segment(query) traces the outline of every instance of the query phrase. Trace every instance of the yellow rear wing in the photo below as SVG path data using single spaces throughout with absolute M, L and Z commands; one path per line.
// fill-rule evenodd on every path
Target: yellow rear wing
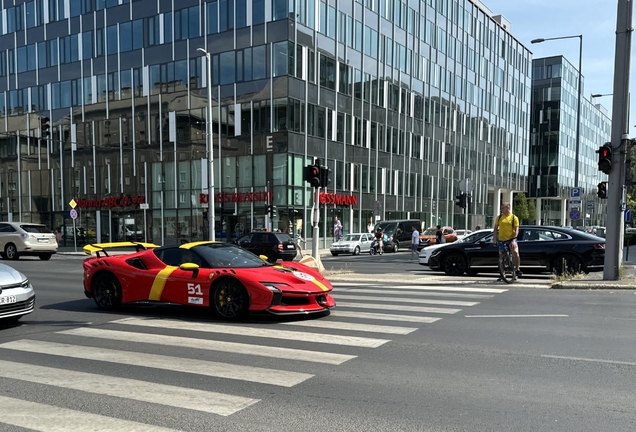
M 88 255 L 96 254 L 98 258 L 102 252 L 105 256 L 109 256 L 106 250 L 109 249 L 127 249 L 134 248 L 136 253 L 142 250 L 152 249 L 160 246 L 151 243 L 135 242 L 113 242 L 109 243 L 105 243 L 89 244 L 83 247 L 83 251 Z M 122 250 L 122 252 L 126 252 L 126 250 Z

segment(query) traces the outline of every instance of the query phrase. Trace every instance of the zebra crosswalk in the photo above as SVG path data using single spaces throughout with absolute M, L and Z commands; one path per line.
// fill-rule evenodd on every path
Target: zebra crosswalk
M 108 398 L 109 404 L 145 404 L 165 410 L 173 410 L 175 419 L 185 412 L 195 412 L 202 416 L 228 417 L 255 405 L 276 393 L 276 388 L 291 388 L 307 382 L 330 367 L 339 367 L 375 349 L 382 349 L 396 338 L 407 337 L 422 327 L 476 305 L 507 290 L 480 287 L 404 285 L 386 286 L 379 283 L 334 283 L 334 296 L 338 306 L 327 316 L 307 319 L 258 322 L 219 323 L 214 321 L 136 316 L 119 317 L 99 326 L 85 326 L 60 330 L 39 339 L 37 334 L 0 344 L 0 431 L 4 425 L 40 431 L 160 431 L 175 430 L 175 424 L 152 424 L 118 415 L 116 410 L 105 412 L 90 407 L 90 401 Z M 50 398 L 23 397 L 11 390 L 16 384 L 33 386 L 61 396 L 71 391 L 88 396 L 81 404 L 54 404 Z M 183 379 L 170 379 L 174 375 Z

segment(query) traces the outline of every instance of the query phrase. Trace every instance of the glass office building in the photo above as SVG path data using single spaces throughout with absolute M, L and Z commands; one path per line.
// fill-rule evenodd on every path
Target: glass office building
M 532 104 L 529 185 L 529 197 L 537 198 L 537 221 L 547 225 L 570 225 L 571 221 L 568 216 L 570 191 L 575 186 L 576 138 L 577 107 L 578 101 L 578 69 L 562 56 L 533 59 Z M 582 219 L 585 225 L 599 225 L 604 226 L 605 202 L 597 198 L 597 186 L 600 181 L 607 181 L 607 176 L 598 170 L 598 148 L 611 140 L 611 121 L 606 110 L 594 100 L 585 99 L 583 88 L 581 94 L 581 110 L 580 137 L 578 157 L 579 164 L 578 185 L 581 189 L 581 208 Z
M 347 232 L 363 230 L 377 219 L 421 218 L 425 225 L 464 225 L 466 218 L 454 203 L 461 180 L 470 180 L 473 197 L 468 219 L 470 227 L 491 225 L 500 201 L 527 189 L 531 55 L 509 32 L 509 24 L 479 3 L 466 0 L 346 0 L 342 1 L 298 0 L 180 0 L 35 0 L 4 3 L 0 25 L 0 218 L 44 223 L 67 234 L 73 215 L 84 236 L 113 241 L 142 235 L 150 241 L 166 244 L 207 238 L 208 140 L 213 153 L 216 238 L 228 238 L 257 228 L 293 232 L 309 226 L 313 194 L 303 180 L 303 167 L 319 157 L 331 170 L 331 182 L 321 196 L 321 236 L 331 238 L 333 216 L 339 216 Z M 211 133 L 205 133 L 208 103 L 212 106 Z M 268 203 L 277 207 L 275 218 L 265 216 Z M 199 47 L 210 53 L 210 60 L 200 54 Z

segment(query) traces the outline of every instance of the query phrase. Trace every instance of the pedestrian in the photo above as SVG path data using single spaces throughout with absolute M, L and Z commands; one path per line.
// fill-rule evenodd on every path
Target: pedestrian
M 58 244 L 61 243 L 61 235 L 59 231 L 57 230 L 55 230 L 54 233 L 56 241 Z
M 419 232 L 414 224 L 412 227 L 411 248 L 411 259 L 417 259 L 418 255 L 417 254 L 417 250 L 420 242 L 419 233 Z
M 442 244 L 446 242 L 445 239 L 445 237 L 442 229 L 440 225 L 437 225 L 436 228 L 437 229 L 436 234 L 436 243 L 438 244 Z
M 340 221 L 336 215 L 334 218 L 334 241 L 337 242 L 342 236 L 342 225 Z

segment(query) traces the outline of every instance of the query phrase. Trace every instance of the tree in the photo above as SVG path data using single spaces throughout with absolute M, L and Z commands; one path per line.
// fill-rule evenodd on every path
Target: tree
M 528 201 L 526 197 L 525 193 L 518 193 L 514 198 L 513 213 L 518 217 L 520 221 L 529 219 L 529 214 Z
M 527 219 L 528 223 L 536 223 L 536 201 L 534 200 L 529 200 L 527 201 L 528 205 L 528 217 Z

